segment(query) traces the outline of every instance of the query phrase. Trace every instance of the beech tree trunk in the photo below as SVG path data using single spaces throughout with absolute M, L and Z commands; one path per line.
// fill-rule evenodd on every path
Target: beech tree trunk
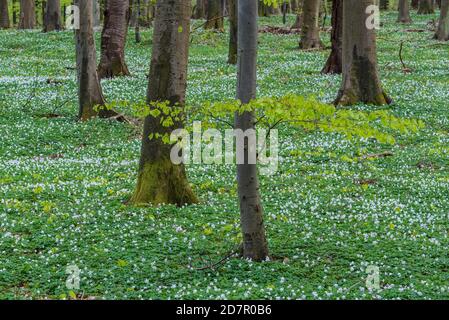
M 0 0 L 0 28 L 5 29 L 10 28 L 9 12 L 8 7 L 8 1 L 6 0 Z
M 125 48 L 129 15 L 129 2 L 121 0 L 108 0 L 106 6 L 104 13 L 104 26 L 102 31 L 101 44 L 101 56 L 100 63 L 98 67 L 98 74 L 100 78 L 110 78 L 118 76 L 126 76 L 131 75 L 125 62 Z
M 153 45 L 147 99 L 148 103 L 160 101 L 169 101 L 172 106 L 176 104 L 182 107 L 185 101 L 189 38 L 190 28 L 191 0 L 158 0 L 156 6 L 156 14 L 154 22 Z M 170 155 L 172 145 L 165 144 L 158 138 L 149 139 L 151 133 L 170 134 L 173 130 L 183 128 L 184 124 L 179 120 L 169 127 L 163 127 L 159 117 L 148 116 L 145 120 L 137 185 L 134 194 L 130 200 L 131 204 L 159 204 L 168 203 L 180 206 L 197 202 L 197 197 L 193 194 L 187 179 L 184 164 L 176 165 L 171 162 Z
M 229 4 L 229 13 L 230 35 L 229 47 L 228 58 L 228 63 L 230 64 L 234 64 L 234 66 L 237 62 L 237 53 L 238 29 L 238 21 L 237 10 L 238 0 L 228 0 Z
M 204 28 L 207 29 L 223 30 L 224 23 L 223 14 L 222 1 L 220 0 L 208 0 L 207 3 L 207 20 Z
M 78 79 L 79 117 L 83 122 L 97 116 L 104 117 L 108 117 L 113 113 L 106 110 L 95 110 L 97 106 L 104 106 L 105 102 L 96 69 L 96 52 L 95 43 L 93 35 L 93 11 L 92 0 L 78 0 L 74 3 L 79 7 L 80 17 L 80 28 L 76 32 L 76 52 Z
M 442 41 L 449 41 L 449 0 L 441 0 L 441 9 L 440 14 L 439 23 L 437 31 L 435 35 L 435 39 Z
M 44 32 L 57 31 L 61 30 L 61 13 L 60 0 L 47 0 L 46 5 L 45 15 L 44 22 Z
M 93 0 L 92 4 L 93 6 L 93 24 L 94 30 L 96 30 L 100 28 L 101 24 L 100 18 L 101 16 L 101 11 L 100 0 Z
M 376 33 L 374 28 L 368 28 L 366 24 L 370 14 L 365 12 L 367 7 L 374 4 L 374 0 L 343 0 L 343 76 L 342 85 L 335 103 L 342 105 L 351 105 L 359 103 L 381 105 L 390 103 L 391 99 L 387 95 L 382 88 L 378 70 L 378 66 L 376 50 Z
M 19 29 L 34 29 L 36 23 L 35 14 L 35 1 L 33 0 L 20 0 L 20 16 Z
M 433 0 L 420 0 L 419 3 L 418 14 L 432 14 L 434 13 L 434 9 Z
M 323 45 L 320 39 L 319 15 L 320 9 L 320 0 L 304 0 L 303 9 L 303 23 L 301 31 L 301 39 L 299 45 L 300 49 L 309 49 L 322 48 Z
M 249 149 L 256 146 L 249 146 L 249 141 L 255 139 L 246 139 L 245 144 L 245 157 L 243 164 L 237 164 L 237 178 L 243 240 L 243 257 L 258 261 L 263 261 L 268 255 L 268 248 L 263 219 L 263 210 L 260 196 L 257 164 L 249 164 Z M 238 27 L 238 73 L 237 98 L 244 104 L 249 102 L 256 97 L 256 71 L 258 36 L 258 29 L 257 20 L 258 14 L 257 1 L 253 0 L 252 1 L 240 0 L 238 3 L 238 17 L 239 25 L 244 27 Z M 245 112 L 241 114 L 236 113 L 235 118 L 235 128 L 240 129 L 244 132 L 248 129 L 254 129 L 255 125 L 255 116 L 253 112 Z
M 343 0 L 333 0 L 332 7 L 332 21 L 331 42 L 332 46 L 331 53 L 322 71 L 320 71 L 324 74 L 342 74 L 342 46 L 343 24 Z
M 411 23 L 410 11 L 409 4 L 409 0 L 399 0 L 399 6 L 398 4 L 399 11 L 398 22 L 403 23 Z
M 196 0 L 196 4 L 193 16 L 193 19 L 204 19 L 206 16 L 206 0 Z

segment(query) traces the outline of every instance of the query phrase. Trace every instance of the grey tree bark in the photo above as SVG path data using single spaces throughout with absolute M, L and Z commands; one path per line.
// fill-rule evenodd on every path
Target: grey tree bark
M 230 35 L 229 47 L 228 58 L 228 63 L 231 64 L 236 64 L 237 62 L 237 52 L 238 42 L 237 44 L 238 38 L 238 21 L 237 10 L 238 0 L 228 0 L 229 4 L 229 13 Z
M 45 15 L 44 22 L 44 32 L 57 31 L 61 30 L 61 13 L 60 0 L 47 0 L 46 5 Z
M 95 106 L 104 106 L 105 102 L 96 69 L 96 54 L 95 43 L 93 33 L 93 11 L 92 0 L 78 0 L 74 3 L 79 7 L 80 17 L 80 28 L 76 32 L 76 56 L 77 64 L 78 86 L 79 108 L 79 117 L 83 122 L 97 116 L 104 117 L 108 117 L 113 113 L 106 110 L 97 111 Z
M 398 22 L 403 23 L 411 23 L 410 11 L 410 7 L 409 0 L 399 0 L 398 9 L 399 11 Z
M 207 20 L 205 25 L 204 28 L 207 29 L 223 30 L 224 26 L 222 0 L 208 0 L 207 3 Z
M 342 45 L 343 23 L 343 0 L 333 0 L 332 7 L 332 16 L 331 47 L 331 53 L 322 71 L 320 71 L 324 74 L 342 74 Z
M 320 0 L 304 0 L 303 7 L 302 21 L 301 38 L 299 45 L 300 49 L 315 49 L 322 48 L 323 45 L 320 39 L 319 12 L 320 13 Z
M 434 38 L 440 41 L 449 41 L 449 0 L 441 0 L 441 8 L 439 22 L 437 31 Z
M 260 194 L 257 165 L 249 163 L 249 147 L 256 147 L 248 145 L 251 139 L 246 139 L 245 144 L 245 163 L 237 165 L 237 174 L 238 192 L 240 208 L 241 224 L 243 239 L 243 257 L 258 261 L 262 261 L 269 255 L 263 219 L 263 211 Z M 258 27 L 257 23 L 258 13 L 257 1 L 244 1 L 240 0 L 238 3 L 238 19 L 240 27 L 238 29 L 238 74 L 237 97 L 244 105 L 256 97 L 256 84 L 257 70 L 256 66 L 257 58 L 258 34 Z M 254 129 L 255 125 L 255 116 L 253 112 L 243 112 L 245 113 L 235 115 L 235 128 L 240 129 L 244 132 L 248 129 Z
M 33 0 L 20 0 L 20 14 L 19 29 L 34 29 L 35 27 L 36 22 L 35 15 L 35 1 Z
M 10 28 L 10 23 L 8 5 L 8 1 L 6 0 L 0 0 L 0 28 L 5 29 Z
M 367 7 L 374 4 L 374 0 L 343 0 L 343 76 L 342 85 L 336 100 L 334 104 L 347 105 L 351 105 L 359 103 L 381 105 L 390 103 L 391 100 L 382 88 L 378 70 L 378 66 L 376 48 L 376 32 L 373 26 L 367 27 L 370 14 L 365 12 Z
M 158 0 L 156 4 L 156 14 L 154 22 L 153 46 L 147 97 L 148 104 L 160 101 L 169 101 L 171 106 L 177 105 L 183 107 L 185 103 L 190 26 L 191 0 Z M 180 206 L 197 202 L 197 198 L 192 191 L 187 179 L 184 164 L 176 165 L 171 162 L 170 155 L 172 145 L 165 144 L 158 138 L 150 139 L 150 133 L 170 134 L 173 130 L 183 128 L 185 124 L 180 120 L 175 120 L 173 125 L 169 127 L 162 126 L 159 117 L 148 116 L 145 120 L 137 185 L 130 201 L 133 204 L 157 204 L 168 203 Z
M 419 0 L 418 14 L 433 14 L 434 12 L 434 7 L 433 0 Z
M 98 74 L 100 78 L 110 78 L 118 76 L 124 76 L 131 75 L 125 62 L 125 47 L 128 28 L 129 10 L 129 2 L 121 0 L 107 0 L 106 7 L 104 13 L 104 26 L 102 31 L 101 44 L 101 57 L 98 69 Z
M 101 13 L 100 0 L 94 0 L 92 4 L 93 6 L 93 24 L 94 30 L 96 30 L 100 29 L 101 25 L 100 16 L 101 18 Z
M 193 15 L 193 19 L 202 19 L 206 18 L 206 1 L 208 0 L 196 0 L 195 10 L 194 11 Z

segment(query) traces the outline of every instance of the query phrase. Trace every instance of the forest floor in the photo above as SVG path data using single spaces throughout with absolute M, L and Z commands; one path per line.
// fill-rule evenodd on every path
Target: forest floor
M 261 176 L 261 187 L 271 259 L 260 264 L 233 257 L 218 265 L 216 269 L 197 270 L 193 268 L 219 261 L 238 245 L 240 237 L 234 166 L 191 165 L 187 168 L 190 182 L 201 199 L 201 204 L 180 208 L 172 206 L 135 208 L 123 204 L 133 192 L 140 149 L 139 131 L 130 125 L 106 120 L 98 120 L 82 123 L 76 121 L 77 109 L 73 32 L 55 33 L 0 31 L 0 298 L 157 299 L 203 298 L 220 299 L 388 299 L 449 298 L 449 46 L 432 40 L 428 22 L 437 16 L 413 16 L 414 24 L 406 26 L 396 24 L 396 12 L 383 15 L 384 26 L 379 32 L 378 55 L 383 84 L 395 103 L 387 108 L 399 116 L 423 119 L 427 128 L 412 136 L 399 136 L 396 146 L 383 145 L 370 141 L 347 141 L 337 134 L 309 133 L 286 127 L 280 128 L 281 160 L 278 172 L 272 177 Z M 313 95 L 326 102 L 331 102 L 337 94 L 341 77 L 319 74 L 330 51 L 302 52 L 298 50 L 298 35 L 262 33 L 260 39 L 258 96 L 275 96 L 288 94 Z M 188 104 L 228 99 L 235 96 L 236 68 L 226 64 L 228 35 L 198 30 L 192 35 L 189 70 Z M 134 44 L 134 33 L 129 34 L 126 59 L 133 77 L 102 81 L 107 101 L 121 100 L 139 101 L 145 98 L 150 57 L 151 31 L 145 30 L 142 44 Z M 371 291 L 366 288 L 367 266 L 379 267 L 380 289 Z M 69 264 L 80 268 L 80 288 L 69 290 L 65 283 L 70 275 Z M 404 41 L 403 60 L 412 73 L 404 73 L 398 56 L 400 41 Z M 362 155 L 386 152 L 392 152 L 394 156 L 361 160 Z M 263 18 L 260 25 L 281 25 L 281 17 Z M 357 106 L 356 109 L 373 110 L 373 106 Z M 323 33 L 323 39 L 329 46 L 329 33 Z

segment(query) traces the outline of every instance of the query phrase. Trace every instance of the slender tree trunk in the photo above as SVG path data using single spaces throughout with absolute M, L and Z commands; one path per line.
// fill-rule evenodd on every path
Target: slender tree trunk
M 265 232 L 263 218 L 263 210 L 261 202 L 257 169 L 257 164 L 249 164 L 249 150 L 256 147 L 248 145 L 250 140 L 256 140 L 247 138 L 245 142 L 245 158 L 243 164 L 237 164 L 237 178 L 243 240 L 243 257 L 258 261 L 263 261 L 268 255 L 268 247 Z M 256 71 L 258 36 L 258 31 L 257 18 L 258 14 L 257 7 L 257 1 L 245 1 L 240 0 L 238 3 L 238 17 L 239 25 L 244 27 L 238 27 L 238 74 L 237 97 L 243 104 L 248 103 L 256 97 Z M 255 116 L 253 112 L 243 112 L 245 113 L 235 115 L 235 125 L 236 129 L 240 129 L 244 132 L 249 129 L 254 129 L 255 125 Z
M 105 110 L 96 111 L 96 106 L 104 106 L 105 102 L 96 69 L 96 54 L 95 43 L 93 35 L 93 11 L 92 0 L 78 0 L 74 3 L 79 7 L 80 17 L 80 28 L 76 32 L 76 53 L 78 77 L 79 116 L 83 122 L 97 116 L 104 117 L 108 117 L 112 112 Z
M 9 12 L 8 7 L 8 1 L 6 0 L 0 0 L 0 28 L 5 29 L 10 28 Z
M 229 2 L 229 13 L 230 35 L 229 47 L 228 58 L 228 63 L 230 64 L 234 64 L 234 66 L 237 62 L 237 57 L 238 25 L 238 21 L 237 10 L 238 0 L 228 0 Z
M 303 24 L 301 32 L 301 39 L 299 45 L 300 49 L 309 49 L 322 48 L 323 45 L 320 39 L 319 15 L 320 7 L 320 0 L 304 0 L 303 11 Z
M 57 31 L 61 30 L 61 14 L 60 1 L 58 0 L 47 0 L 45 13 L 44 24 L 44 32 Z
M 343 0 L 343 77 L 342 86 L 335 103 L 343 105 L 352 105 L 358 103 L 381 105 L 392 102 L 382 88 L 378 71 L 378 67 L 376 49 L 376 33 L 374 27 L 368 28 L 366 24 L 370 14 L 366 13 L 366 7 L 374 4 L 374 0 Z
M 182 107 L 185 101 L 188 54 L 191 7 L 191 0 L 158 0 L 156 6 L 156 16 L 154 22 L 153 44 L 151 64 L 147 98 L 148 103 L 160 101 L 169 101 L 171 106 L 178 105 Z M 144 204 L 148 203 L 157 204 L 167 203 L 175 204 L 180 206 L 197 202 L 197 197 L 193 194 L 187 179 L 184 165 L 176 165 L 171 162 L 170 155 L 172 145 L 165 144 L 158 138 L 149 139 L 151 133 L 165 133 L 169 134 L 176 129 L 183 128 L 183 121 L 175 121 L 174 125 L 167 128 L 161 125 L 161 118 L 149 116 L 145 120 L 137 185 L 130 202 L 134 204 Z
M 205 25 L 205 29 L 210 29 L 223 30 L 224 26 L 223 11 L 222 4 L 221 0 L 208 0 L 207 5 L 207 21 Z
M 100 29 L 101 25 L 101 11 L 100 0 L 93 0 L 93 4 L 92 2 L 93 8 L 93 24 L 94 30 L 96 30 Z
M 333 0 L 332 9 L 332 25 L 331 38 L 332 48 L 331 53 L 322 71 L 323 74 L 342 74 L 342 46 L 343 24 L 343 0 Z
M 34 29 L 36 23 L 35 12 L 35 1 L 33 0 L 20 0 L 20 16 L 19 29 Z
M 434 9 L 433 0 L 420 0 L 419 3 L 418 14 L 432 14 L 434 13 Z
M 138 5 L 137 0 L 130 0 L 130 6 L 131 4 L 130 13 L 129 26 L 135 28 L 137 24 L 138 20 Z
M 439 22 L 437 31 L 435 35 L 435 39 L 442 41 L 448 41 L 449 39 L 449 0 L 441 0 L 441 8 Z
M 104 27 L 102 31 L 101 44 L 101 56 L 100 63 L 98 67 L 98 74 L 100 78 L 111 78 L 117 76 L 130 75 L 130 73 L 125 62 L 125 48 L 129 15 L 129 2 L 121 0 L 108 0 L 106 6 L 105 12 Z
M 410 0 L 399 0 L 399 11 L 398 22 L 403 23 L 411 23 L 412 21 L 410 16 L 409 1 Z

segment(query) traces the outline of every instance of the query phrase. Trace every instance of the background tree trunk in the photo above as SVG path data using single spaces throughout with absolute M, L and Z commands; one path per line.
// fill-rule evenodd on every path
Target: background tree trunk
M 419 3 L 418 14 L 432 14 L 434 13 L 434 9 L 433 0 L 420 0 Z
M 77 41 L 76 48 L 78 79 L 79 113 L 79 117 L 83 122 L 99 115 L 107 117 L 108 111 L 103 111 L 97 112 L 94 107 L 106 105 L 102 92 L 96 69 L 96 54 L 95 43 L 93 35 L 93 11 L 92 0 L 78 0 L 74 3 L 79 6 L 80 18 L 80 28 L 76 32 L 76 37 Z
M 101 25 L 101 9 L 100 0 L 93 0 L 92 4 L 93 6 L 93 24 L 94 30 L 96 30 L 100 29 Z
M 448 41 L 449 39 L 449 0 L 442 0 L 441 3 L 441 9 L 440 14 L 439 23 L 437 31 L 435 35 L 435 39 L 442 41 Z
M 104 17 L 104 26 L 102 31 L 101 44 L 101 57 L 98 69 L 98 74 L 100 78 L 111 78 L 117 76 L 130 75 L 130 73 L 125 62 L 125 48 L 129 15 L 129 2 L 121 0 L 108 0 L 106 6 Z
M 238 25 L 238 21 L 237 10 L 238 0 L 228 0 L 229 4 L 229 13 L 230 35 L 229 47 L 228 58 L 228 63 L 230 64 L 234 64 L 234 66 L 237 62 L 237 57 Z
M 301 39 L 299 45 L 300 49 L 307 49 L 322 48 L 323 45 L 320 39 L 319 15 L 320 9 L 320 0 L 304 0 L 303 9 L 303 23 L 301 33 Z
M 333 0 L 332 7 L 332 23 L 331 40 L 332 48 L 331 53 L 322 71 L 323 74 L 342 74 L 342 45 L 343 23 L 343 5 L 342 0 Z
M 190 28 L 191 0 L 158 0 L 156 6 L 156 16 L 154 22 L 153 46 L 147 100 L 149 104 L 158 101 L 169 101 L 172 106 L 176 104 L 183 106 L 185 102 L 189 38 Z M 145 120 L 137 185 L 130 202 L 134 204 L 142 204 L 146 203 L 159 204 L 166 203 L 176 204 L 180 206 L 197 202 L 197 198 L 193 193 L 187 180 L 184 165 L 176 165 L 171 162 L 170 155 L 172 145 L 164 144 L 159 138 L 149 139 L 151 133 L 170 133 L 176 129 L 183 128 L 184 124 L 180 121 L 175 121 L 174 125 L 168 128 L 161 125 L 160 119 L 149 116 Z
M 370 29 L 365 25 L 369 15 L 365 11 L 367 7 L 374 4 L 374 0 L 344 0 L 343 7 L 343 77 L 342 86 L 335 103 L 343 105 L 352 105 L 358 103 L 381 105 L 392 102 L 382 88 L 379 76 L 376 49 L 376 33 L 374 28 Z
M 409 6 L 409 0 L 399 0 L 399 6 L 398 4 L 399 11 L 398 22 L 403 23 L 411 23 L 410 11 Z
M 204 19 L 206 16 L 206 0 L 196 0 L 195 10 L 194 11 L 193 18 L 196 19 Z
M 47 0 L 45 13 L 44 26 L 44 32 L 48 32 L 56 30 L 58 31 L 61 30 L 61 16 L 60 11 L 61 13 L 60 1 L 58 0 Z
M 20 0 L 20 16 L 19 29 L 34 29 L 36 23 L 35 12 L 35 1 L 33 0 Z
M 222 0 L 208 0 L 207 5 L 207 21 L 205 25 L 205 29 L 210 29 L 223 30 L 224 21 L 223 16 Z
M 8 7 L 8 1 L 6 0 L 0 0 L 0 28 L 5 29 L 10 28 L 9 12 Z
M 248 157 L 249 146 L 248 139 L 245 140 L 245 164 L 237 164 L 237 178 L 243 240 L 243 257 L 258 261 L 263 261 L 268 255 L 268 247 L 266 239 L 263 218 L 263 210 L 260 197 L 258 174 L 256 164 L 249 164 Z M 238 74 L 237 97 L 244 104 L 248 102 L 256 97 L 256 71 L 258 36 L 258 31 L 257 18 L 258 14 L 256 1 L 244 1 L 240 0 L 238 3 L 238 17 L 239 25 L 244 27 L 238 27 Z M 254 129 L 255 123 L 254 112 L 243 112 L 245 113 L 235 115 L 235 128 L 245 131 L 248 129 Z

